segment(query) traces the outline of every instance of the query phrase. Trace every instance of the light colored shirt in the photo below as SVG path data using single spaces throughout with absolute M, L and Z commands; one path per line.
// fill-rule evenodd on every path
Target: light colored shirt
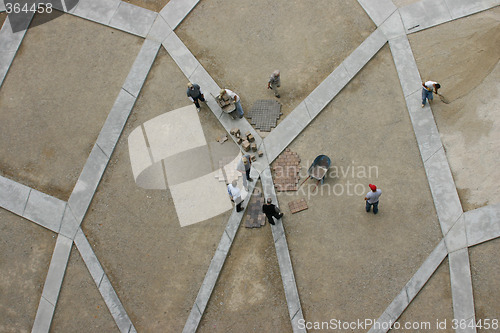
M 225 89 L 226 93 L 227 94 L 231 97 L 230 98 L 234 100 L 236 96 L 236 102 L 239 102 L 240 101 L 240 97 L 235 93 L 232 91 L 228 89 Z
M 228 189 L 228 193 L 233 199 L 234 200 L 239 197 L 241 196 L 241 192 L 239 188 L 237 187 L 233 187 L 232 184 L 229 184 L 227 188 Z
M 270 78 L 268 82 L 271 84 L 281 85 L 280 84 L 280 76 L 273 73 L 270 77 Z
M 366 196 L 368 203 L 372 204 L 378 202 L 379 200 L 379 198 L 382 193 L 383 192 L 379 189 L 378 189 L 374 192 L 372 191 L 368 192 Z
M 426 81 L 424 84 L 427 89 L 427 90 L 432 91 L 434 89 L 434 85 L 438 83 L 437 82 L 431 81 Z

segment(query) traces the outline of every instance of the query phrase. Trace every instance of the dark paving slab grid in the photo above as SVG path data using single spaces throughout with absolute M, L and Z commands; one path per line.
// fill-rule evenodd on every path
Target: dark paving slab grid
M 272 128 L 276 127 L 277 121 L 280 117 L 282 115 L 281 110 L 281 104 L 274 100 L 257 100 L 253 105 L 251 109 L 248 113 L 247 117 L 251 119 L 250 123 L 257 129 L 264 131 L 270 132 Z
M 274 181 L 276 190 L 280 192 L 285 191 L 297 191 L 298 189 L 299 174 L 301 166 L 300 165 L 300 158 L 297 153 L 293 152 L 287 148 L 276 160 L 273 164 L 272 168 L 274 172 Z
M 264 199 L 261 192 L 254 191 L 248 207 L 247 212 L 245 223 L 245 227 L 250 228 L 259 228 L 265 225 L 265 214 L 262 213 L 262 207 L 264 203 Z

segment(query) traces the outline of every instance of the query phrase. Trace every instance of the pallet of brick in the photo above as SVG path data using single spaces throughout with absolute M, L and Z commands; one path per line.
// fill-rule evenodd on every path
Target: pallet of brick
M 282 154 L 280 154 L 273 164 L 272 168 L 274 172 L 274 179 L 276 191 L 282 192 L 285 191 L 298 191 L 299 174 L 301 166 L 300 165 L 300 158 L 297 153 L 291 151 L 287 148 Z
M 304 198 L 301 199 L 297 200 L 296 200 L 289 203 L 289 208 L 292 214 L 308 209 L 307 203 L 306 202 Z

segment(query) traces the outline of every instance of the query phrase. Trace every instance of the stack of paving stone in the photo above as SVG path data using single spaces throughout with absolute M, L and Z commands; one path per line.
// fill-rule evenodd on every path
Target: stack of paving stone
M 298 200 L 290 202 L 288 205 L 289 205 L 289 208 L 292 214 L 294 214 L 303 210 L 309 209 L 308 208 L 308 206 L 304 198 Z
M 239 128 L 234 128 L 230 130 L 230 134 L 234 136 L 237 144 L 241 145 L 241 146 L 245 152 L 249 152 L 250 150 L 253 152 L 257 152 L 258 156 L 260 157 L 264 156 L 262 151 L 257 151 L 257 145 L 256 145 L 254 136 L 252 135 L 250 131 L 246 132 L 245 135 L 242 135 Z M 251 160 L 255 162 L 257 158 L 254 154 L 250 154 Z
M 255 194 L 255 190 L 248 205 L 246 219 L 245 223 L 245 227 L 250 228 L 259 228 L 265 225 L 265 219 L 266 221 L 265 215 L 262 211 L 262 207 L 264 203 L 264 199 L 262 193 L 258 194 Z
M 263 131 L 270 132 L 272 127 L 276 127 L 277 121 L 280 117 L 282 115 L 281 110 L 281 104 L 274 100 L 259 100 L 255 102 L 250 111 L 247 115 L 248 118 L 251 118 L 251 124 L 257 129 Z
M 291 151 L 287 148 L 275 161 L 272 168 L 274 172 L 274 180 L 276 191 L 297 191 L 298 187 L 300 166 L 300 159 L 297 153 Z

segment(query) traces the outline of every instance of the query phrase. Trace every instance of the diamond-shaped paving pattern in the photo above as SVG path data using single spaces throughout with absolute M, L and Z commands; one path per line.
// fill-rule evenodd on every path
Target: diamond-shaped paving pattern
M 275 187 L 277 191 L 298 191 L 299 172 L 301 167 L 300 165 L 300 158 L 297 153 L 291 151 L 288 147 L 276 160 L 273 164 L 272 168 L 274 172 Z
M 251 119 L 250 123 L 256 127 L 254 128 L 264 131 L 270 132 L 272 127 L 276 127 L 277 121 L 282 114 L 281 111 L 281 104 L 274 100 L 259 100 L 255 102 L 247 116 Z

